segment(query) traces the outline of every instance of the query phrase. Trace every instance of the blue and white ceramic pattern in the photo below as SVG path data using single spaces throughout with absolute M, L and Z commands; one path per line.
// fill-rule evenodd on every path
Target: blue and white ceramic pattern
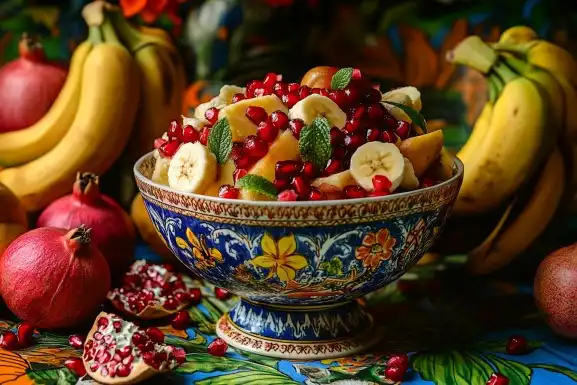
M 399 278 L 427 251 L 440 234 L 460 187 L 463 173 L 463 165 L 456 160 L 453 178 L 438 185 L 420 190 L 383 197 L 321 202 L 258 202 L 223 199 L 179 192 L 153 182 L 149 178 L 154 168 L 155 158 L 149 153 L 135 164 L 136 179 L 148 212 L 156 228 L 174 254 L 199 277 L 239 295 L 243 299 L 217 324 L 217 333 L 234 347 L 269 356 L 301 359 L 338 357 L 358 351 L 377 341 L 371 318 L 354 300 Z

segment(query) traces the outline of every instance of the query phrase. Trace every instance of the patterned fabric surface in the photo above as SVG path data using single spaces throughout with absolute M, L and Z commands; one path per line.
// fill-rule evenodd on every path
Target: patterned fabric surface
M 168 326 L 159 325 L 167 336 L 167 343 L 183 347 L 187 352 L 187 362 L 169 375 L 150 379 L 145 384 L 254 385 L 327 384 L 352 385 L 391 384 L 384 375 L 385 363 L 389 355 L 401 352 L 410 352 L 411 364 L 403 384 L 427 384 L 484 385 L 492 372 L 498 371 L 508 376 L 511 385 L 577 384 L 577 345 L 553 336 L 542 323 L 533 305 L 531 290 L 500 282 L 480 283 L 460 273 L 460 260 L 450 259 L 444 261 L 416 267 L 396 283 L 363 299 L 379 324 L 386 327 L 385 337 L 372 352 L 351 357 L 311 362 L 293 362 L 245 354 L 230 348 L 225 357 L 215 357 L 207 353 L 206 347 L 214 338 L 214 326 L 217 319 L 236 299 L 221 301 L 214 297 L 212 287 L 206 285 L 202 288 L 204 296 L 202 303 L 190 309 L 193 326 L 185 331 L 177 331 Z M 41 331 L 36 337 L 36 343 L 28 349 L 11 352 L 0 350 L 0 384 L 20 385 L 29 384 L 96 384 L 87 377 L 80 379 L 62 365 L 64 361 L 81 353 L 67 344 L 68 333 Z M 505 355 L 507 340 L 512 334 L 521 334 L 529 340 L 530 351 L 522 355 Z M 136 257 L 157 262 L 158 258 L 145 246 L 139 246 Z M 0 329 L 12 329 L 17 325 L 5 310 Z

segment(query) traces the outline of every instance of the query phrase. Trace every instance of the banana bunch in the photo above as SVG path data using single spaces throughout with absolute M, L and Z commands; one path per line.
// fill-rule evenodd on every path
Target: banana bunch
M 476 36 L 470 36 L 459 44 L 447 57 L 449 61 L 471 67 L 485 74 L 488 86 L 488 97 L 469 139 L 457 155 L 465 165 L 465 175 L 460 193 L 454 207 L 455 216 L 479 223 L 486 217 L 496 218 L 483 241 L 469 252 L 469 267 L 473 273 L 484 274 L 500 269 L 534 244 L 559 211 L 569 202 L 575 191 L 575 150 L 577 146 L 577 110 L 576 106 L 577 63 L 568 52 L 549 42 L 538 39 L 536 33 L 528 27 L 518 26 L 504 32 L 497 44 L 488 45 Z

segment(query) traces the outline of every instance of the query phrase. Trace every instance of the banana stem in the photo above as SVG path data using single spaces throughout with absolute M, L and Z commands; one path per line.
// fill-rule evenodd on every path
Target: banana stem
M 110 20 L 106 14 L 106 17 L 104 21 L 101 26 L 101 28 L 102 34 L 106 43 L 117 44 L 122 46 L 122 44 L 118 37 Z
M 502 79 L 505 84 L 519 77 L 519 75 L 513 72 L 506 64 L 502 62 L 498 62 L 493 68 L 494 72 Z
M 489 45 L 484 42 L 477 36 L 470 36 L 462 41 L 451 51 L 447 55 L 446 60 L 450 62 L 467 66 L 474 68 L 484 74 L 487 74 L 498 59 L 497 53 Z
M 98 26 L 91 25 L 93 26 L 89 26 L 89 31 L 88 40 L 94 44 L 98 44 L 103 42 L 103 39 L 102 32 Z
M 505 42 L 501 42 L 493 44 L 493 48 L 497 50 L 497 51 L 508 52 L 521 56 L 522 58 L 526 58 L 530 50 L 538 41 L 531 41 L 526 43 L 518 44 L 514 44 Z
M 120 37 L 124 42 L 129 52 L 133 53 L 144 47 L 146 45 L 150 43 L 142 39 L 141 35 L 118 11 L 113 12 L 109 13 L 109 17 L 113 24 Z
M 527 62 L 525 61 L 510 55 L 504 56 L 500 55 L 501 57 L 501 61 L 505 63 L 505 65 L 506 65 L 514 71 L 521 75 L 525 75 L 527 73 L 531 70 L 531 65 Z
M 495 75 L 487 77 L 488 87 L 488 93 L 489 101 L 490 103 L 494 103 L 497 99 L 499 94 L 498 90 L 497 85 L 494 79 Z

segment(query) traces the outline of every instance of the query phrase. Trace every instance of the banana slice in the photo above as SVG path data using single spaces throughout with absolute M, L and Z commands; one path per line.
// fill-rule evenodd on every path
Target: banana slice
M 214 182 L 217 176 L 217 164 L 215 156 L 204 146 L 198 142 L 193 143 L 187 143 L 182 145 L 170 161 L 170 165 L 168 171 L 168 183 L 171 188 L 180 191 L 192 193 L 202 193 Z
M 224 100 L 218 95 L 209 101 L 198 105 L 194 110 L 194 117 L 198 119 L 205 119 L 205 113 L 209 108 L 216 107 L 220 109 L 224 107 L 226 104 Z
M 350 171 L 357 184 L 368 190 L 373 190 L 372 178 L 376 175 L 381 175 L 385 176 L 390 180 L 392 185 L 390 191 L 392 192 L 401 184 L 404 175 L 405 161 L 397 146 L 391 143 L 375 142 L 370 142 L 361 146 L 353 153 L 350 163 Z
M 404 156 L 404 171 L 402 180 L 400 184 L 401 187 L 406 190 L 414 190 L 419 187 L 420 183 L 418 179 L 415 174 L 414 169 L 410 161 Z
M 382 96 L 381 103 L 387 110 L 390 114 L 398 120 L 406 121 L 410 123 L 412 122 L 411 118 L 400 108 L 390 104 L 383 102 L 389 101 L 408 106 L 412 107 L 412 103 L 411 98 L 407 95 L 403 93 L 396 93 L 394 91 L 390 91 Z
M 246 90 L 244 87 L 240 87 L 233 85 L 224 85 L 220 90 L 219 95 L 220 99 L 227 105 L 232 103 L 232 98 L 235 94 L 240 93 L 244 94 Z
M 152 181 L 163 185 L 169 185 L 168 176 L 168 172 L 170 164 L 170 158 L 164 158 L 159 155 L 156 159 L 154 171 L 153 172 L 151 178 Z
M 302 119 L 306 125 L 310 124 L 319 115 L 325 116 L 331 125 L 341 129 L 345 126 L 347 118 L 346 114 L 340 108 L 335 102 L 328 97 L 316 94 L 312 94 L 298 102 L 289 110 L 289 119 Z
M 382 100 L 387 100 L 400 103 L 409 106 L 418 111 L 422 109 L 421 95 L 420 91 L 416 88 L 411 86 L 405 86 L 407 87 L 398 88 L 390 91 L 382 95 Z M 410 102 L 407 102 L 405 97 L 408 97 Z M 399 98 L 403 101 L 398 101 L 394 99 Z M 396 95 L 401 95 L 400 97 Z
M 189 125 L 199 130 L 205 126 L 210 124 L 210 122 L 204 118 L 198 118 L 194 117 L 190 118 L 189 117 L 181 116 L 182 118 L 182 125 L 183 127 L 187 125 Z

